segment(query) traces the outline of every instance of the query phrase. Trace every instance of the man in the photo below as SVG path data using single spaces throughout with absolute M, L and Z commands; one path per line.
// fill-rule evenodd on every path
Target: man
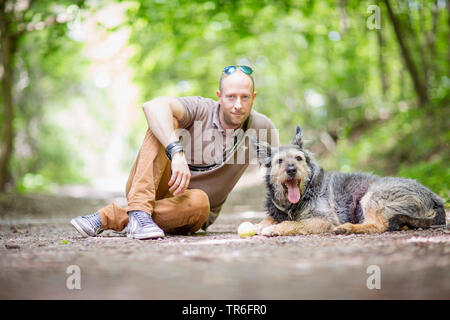
M 122 208 L 113 203 L 93 214 L 72 219 L 71 224 L 84 236 L 95 236 L 107 228 L 120 231 L 127 226 L 127 236 L 136 239 L 150 239 L 164 237 L 165 233 L 174 234 L 192 234 L 201 228 L 205 229 L 215 221 L 227 197 L 248 166 L 250 157 L 246 134 L 250 132 L 274 146 L 279 146 L 278 134 L 271 120 L 252 109 L 253 103 L 256 96 L 252 74 L 253 70 L 247 66 L 228 66 L 224 70 L 216 93 L 218 100 L 199 97 L 159 97 L 143 104 L 143 108 L 149 127 L 135 162 L 131 170 L 126 189 L 128 204 L 127 208 Z

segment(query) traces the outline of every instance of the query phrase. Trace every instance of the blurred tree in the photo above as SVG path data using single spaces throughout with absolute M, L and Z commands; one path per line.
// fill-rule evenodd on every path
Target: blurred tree
M 83 6 L 85 0 L 61 2 L 57 4 L 53 1 L 42 1 L 26 0 L 14 1 L 0 0 L 0 22 L 1 56 L 2 73 L 1 82 L 3 112 L 0 119 L 2 124 L 0 146 L 0 192 L 5 191 L 8 184 L 11 185 L 13 181 L 11 166 L 11 160 L 13 155 L 16 133 L 14 124 L 17 117 L 16 111 L 17 107 L 16 102 L 18 98 L 14 89 L 17 84 L 18 66 L 18 55 L 26 55 L 24 48 L 35 33 L 45 34 L 46 39 L 40 38 L 46 42 L 39 45 L 47 47 L 47 53 L 61 49 L 61 38 L 67 32 L 66 24 L 74 18 L 70 15 L 61 14 L 67 6 L 71 5 L 79 8 Z M 36 57 L 41 48 L 34 43 L 35 47 L 31 48 L 30 56 Z
M 398 16 L 394 13 L 389 0 L 384 0 L 395 34 L 406 68 L 410 74 L 421 105 L 425 105 L 429 100 L 428 86 L 429 72 L 429 60 L 433 60 L 435 52 L 433 49 L 433 42 L 436 40 L 430 40 L 436 38 L 436 31 L 435 27 L 437 19 L 437 3 L 432 5 L 433 15 L 432 13 L 433 23 L 433 27 L 431 31 L 428 31 L 428 37 L 423 37 L 422 34 L 418 34 L 409 28 L 411 21 L 409 20 L 409 12 L 406 10 L 401 10 L 407 14 L 404 14 L 407 23 L 402 22 Z M 419 48 L 420 57 L 422 61 L 419 66 L 413 58 L 413 50 L 410 49 L 408 45 L 408 41 L 417 41 L 417 43 L 412 47 Z M 423 43 L 425 38 L 431 50 L 429 50 L 428 55 L 424 55 L 424 47 L 426 47 L 427 43 Z M 423 26 L 423 14 L 419 19 L 419 23 Z M 402 3 L 403 7 L 409 3 L 407 2 Z M 418 11 L 426 10 L 426 8 L 420 8 Z M 420 30 L 419 32 L 424 32 L 424 30 Z M 404 30 L 408 28 L 408 32 Z

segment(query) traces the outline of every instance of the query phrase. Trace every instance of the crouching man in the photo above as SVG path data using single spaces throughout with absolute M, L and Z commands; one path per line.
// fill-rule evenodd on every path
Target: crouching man
M 149 127 L 135 162 L 132 167 L 126 187 L 127 207 L 123 208 L 113 203 L 92 214 L 71 219 L 71 224 L 85 237 L 97 235 L 107 229 L 121 231 L 127 226 L 127 236 L 136 239 L 150 239 L 163 237 L 167 234 L 191 234 L 202 228 L 206 230 L 216 219 L 227 197 L 250 163 L 249 140 L 244 138 L 249 131 L 255 132 L 257 139 L 265 140 L 274 147 L 279 145 L 278 134 L 271 120 L 252 109 L 256 94 L 252 75 L 253 70 L 247 66 L 228 66 L 223 71 L 216 94 L 218 100 L 200 97 L 160 97 L 143 104 L 143 108 Z

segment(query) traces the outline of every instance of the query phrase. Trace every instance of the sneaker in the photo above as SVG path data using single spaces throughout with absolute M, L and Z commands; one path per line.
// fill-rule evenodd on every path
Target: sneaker
M 84 237 L 94 237 L 103 232 L 102 223 L 100 217 L 98 213 L 95 213 L 90 215 L 84 216 L 79 216 L 71 220 L 70 222 L 80 234 Z
M 129 211 L 129 222 L 127 228 L 127 237 L 137 239 L 144 239 L 163 238 L 165 235 L 162 229 L 152 220 L 151 215 L 143 211 Z

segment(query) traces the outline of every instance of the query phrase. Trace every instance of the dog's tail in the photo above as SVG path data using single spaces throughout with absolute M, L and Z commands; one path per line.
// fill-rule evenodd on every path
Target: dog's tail
M 446 215 L 444 205 L 441 199 L 436 196 L 432 198 L 434 204 L 433 209 L 436 213 L 434 218 L 432 224 L 437 226 L 446 225 Z
M 404 214 L 398 214 L 393 217 L 389 220 L 389 229 L 393 231 L 394 230 L 399 230 L 403 226 L 407 226 L 412 229 L 421 228 L 440 227 L 446 225 L 446 215 L 443 203 L 437 196 L 432 196 L 433 206 L 427 215 L 430 218 L 422 217 L 414 217 Z

